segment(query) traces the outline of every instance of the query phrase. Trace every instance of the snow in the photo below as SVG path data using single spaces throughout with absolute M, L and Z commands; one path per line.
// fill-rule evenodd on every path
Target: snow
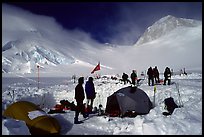
M 156 105 L 147 115 L 139 115 L 133 118 L 126 117 L 122 118 L 118 117 L 101 116 L 97 116 L 97 114 L 90 114 L 88 118 L 84 119 L 81 114 L 78 119 L 81 120 L 85 123 L 75 125 L 73 122 L 75 112 L 68 110 L 64 113 L 46 114 L 54 117 L 59 121 L 61 128 L 60 134 L 63 135 L 201 135 L 202 133 L 202 73 L 191 73 L 186 76 L 182 75 L 172 75 L 172 82 L 179 84 L 180 99 L 175 84 L 169 85 L 156 85 L 156 97 L 155 101 Z M 40 78 L 40 89 L 37 88 L 37 79 L 35 78 L 22 77 L 16 78 L 3 77 L 2 82 L 2 113 L 10 103 L 22 100 L 24 100 L 32 102 L 36 104 L 45 104 L 40 106 L 46 113 L 63 99 L 76 103 L 74 99 L 74 89 L 77 83 L 74 83 L 71 77 L 56 78 Z M 99 79 L 94 79 L 94 83 L 97 95 L 94 101 L 94 106 L 102 105 L 104 110 L 106 105 L 107 97 L 119 89 L 130 85 L 128 84 L 125 85 L 118 80 L 120 79 L 114 80 L 110 79 L 111 75 L 106 75 L 106 77 L 102 77 Z M 2 135 L 29 135 L 30 133 L 27 127 L 23 121 L 2 117 Z M 169 96 L 173 97 L 177 105 L 183 105 L 183 107 L 177 108 L 174 111 L 172 115 L 168 116 L 161 115 L 165 110 L 163 100 Z M 154 87 L 147 84 L 147 78 L 139 87 L 146 92 L 152 102 L 153 100 L 154 93 L 153 91 Z M 88 81 L 88 76 L 84 78 Z M 162 74 L 159 78 L 163 78 Z M 85 104 L 86 99 L 84 101 Z
M 53 18 L 44 16 L 36 15 L 15 7 L 3 3 L 2 8 L 2 70 L 5 74 L 18 73 L 34 77 L 38 71 L 35 64 L 39 63 L 45 67 L 40 70 L 42 76 L 64 76 L 76 74 L 83 75 L 89 75 L 95 65 L 99 62 L 101 63 L 101 74 L 105 75 L 125 72 L 129 70 L 135 69 L 139 72 L 146 70 L 149 66 L 153 66 L 157 65 L 163 71 L 167 65 L 168 66 L 178 72 L 184 66 L 188 71 L 196 69 L 202 70 L 202 21 L 190 20 L 192 19 L 177 18 L 172 16 L 168 16 L 149 27 L 150 32 L 145 32 L 140 38 L 143 43 L 132 45 L 118 45 L 109 43 L 101 44 L 92 39 L 89 34 L 79 30 L 66 30 Z M 175 23 L 179 21 L 179 25 Z M 22 65 L 27 62 L 27 65 Z M 132 29 L 134 32 L 134 26 Z
M 154 40 L 159 38 L 160 37 L 164 36 L 173 30 L 179 27 L 184 27 L 186 29 L 202 25 L 202 22 L 197 20 L 187 19 L 181 18 L 177 18 L 173 16 L 169 15 L 166 16 L 157 21 L 151 26 L 147 28 L 147 29 L 137 42 L 135 45 L 140 45 L 145 43 L 150 42 Z
M 136 69 L 138 74 L 145 72 L 149 66 L 157 66 L 161 74 L 159 78 L 163 78 L 162 73 L 167 65 L 175 71 L 171 81 L 179 84 L 180 99 L 175 84 L 169 86 L 157 85 L 156 98 L 155 106 L 147 115 L 139 115 L 134 118 L 126 118 L 91 115 L 86 120 L 80 115 L 79 119 L 85 122 L 78 125 L 73 124 L 74 116 L 74 111 L 68 111 L 62 114 L 47 114 L 56 118 L 59 122 L 62 128 L 60 132 L 61 135 L 146 135 L 150 134 L 157 135 L 202 135 L 202 23 L 186 19 L 178 19 L 189 22 L 186 24 L 196 24 L 191 27 L 185 25 L 177 27 L 171 31 L 166 30 L 169 26 L 164 25 L 164 31 L 158 32 L 159 26 L 149 27 L 149 31 L 155 30 L 155 33 L 147 34 L 151 41 L 143 41 L 143 44 L 122 46 L 111 44 L 100 44 L 91 38 L 89 34 L 79 30 L 65 30 L 54 18 L 37 15 L 9 5 L 3 4 L 2 7 L 2 113 L 11 103 L 21 100 L 29 101 L 41 106 L 44 111 L 47 112 L 62 100 L 74 101 L 74 90 L 76 85 L 71 78 L 74 74 L 78 77 L 83 76 L 87 80 L 89 76 L 100 75 L 102 79 L 94 79 L 97 95 L 94 101 L 94 106 L 102 105 L 104 110 L 106 106 L 107 97 L 118 90 L 129 85 L 125 85 L 118 80 L 114 80 L 110 79 L 111 75 L 120 79 L 119 74 L 125 73 L 130 74 L 133 69 Z M 24 121 L 2 117 L 2 135 L 31 135 Z M 184 105 L 184 107 L 176 108 L 172 115 L 166 117 L 161 114 L 165 111 L 163 103 L 164 99 L 171 96 L 178 105 Z M 147 79 L 138 87 L 145 91 L 152 102 L 154 98 L 154 86 L 148 86 Z M 101 65 L 101 70 L 92 75 L 91 72 L 99 61 Z M 188 75 L 179 75 L 180 69 L 185 67 Z M 156 34 L 166 34 L 153 40 Z M 38 75 L 40 77 L 39 90 L 38 87 Z M 41 66 L 38 71 L 37 65 Z M 165 21 L 170 16 L 166 16 Z M 174 24 L 173 20 L 170 24 Z M 145 39 L 145 36 L 140 38 Z

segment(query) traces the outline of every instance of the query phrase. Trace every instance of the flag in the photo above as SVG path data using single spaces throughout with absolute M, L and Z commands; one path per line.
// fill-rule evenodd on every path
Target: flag
M 96 71 L 100 70 L 100 61 L 96 67 L 95 67 L 91 73 L 91 74 L 95 72 Z

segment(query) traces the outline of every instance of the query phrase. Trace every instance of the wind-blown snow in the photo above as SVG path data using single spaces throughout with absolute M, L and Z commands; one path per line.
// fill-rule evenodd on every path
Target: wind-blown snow
M 74 118 L 74 111 L 68 111 L 65 113 L 53 114 L 49 114 L 58 120 L 62 129 L 60 133 L 62 135 L 150 135 L 202 135 L 202 74 L 197 73 L 193 73 L 186 76 L 174 75 L 172 77 L 172 82 L 179 84 L 179 93 L 174 84 L 169 86 L 157 85 L 155 100 L 156 106 L 150 110 L 149 114 L 143 115 L 139 115 L 134 118 L 125 117 L 125 118 L 102 116 L 97 116 L 97 114 L 90 114 L 89 119 L 84 119 L 81 114 L 78 119 L 83 121 L 84 123 L 77 125 L 73 124 Z M 30 101 L 41 106 L 46 113 L 63 99 L 76 103 L 74 99 L 74 89 L 76 85 L 71 78 L 40 78 L 40 90 L 37 89 L 37 79 L 22 77 L 20 78 L 3 78 L 2 107 L 2 113 L 8 105 L 19 100 L 23 100 Z M 95 88 L 96 88 L 97 95 L 94 101 L 94 106 L 103 105 L 104 110 L 106 106 L 107 97 L 119 89 L 130 85 L 129 84 L 125 85 L 118 80 L 120 79 L 114 80 L 110 79 L 111 75 L 105 75 L 107 76 L 100 79 L 94 79 Z M 2 118 L 2 135 L 29 135 L 30 133 L 24 122 L 22 121 L 6 118 Z M 175 109 L 172 115 L 168 116 L 163 116 L 161 112 L 165 112 L 163 100 L 169 96 L 173 97 L 177 105 L 183 105 L 183 107 Z M 152 102 L 153 102 L 154 90 L 153 92 L 154 87 L 147 84 L 147 78 L 139 87 L 146 92 Z M 162 74 L 159 78 L 163 78 Z M 85 98 L 84 103 L 87 102 Z
M 74 112 L 70 111 L 64 114 L 52 114 L 60 122 L 62 135 L 111 135 L 146 135 L 150 134 L 159 135 L 202 135 L 202 23 L 188 19 L 183 19 L 170 16 L 164 17 L 155 24 L 149 27 L 144 35 L 140 38 L 142 42 L 132 45 L 123 46 L 108 44 L 100 44 L 91 38 L 90 35 L 80 30 L 65 30 L 62 26 L 58 24 L 54 18 L 43 16 L 35 15 L 29 12 L 19 9 L 15 7 L 3 4 L 2 7 L 2 101 L 2 112 L 13 102 L 20 100 L 26 100 L 40 105 L 46 112 L 63 99 L 74 101 L 74 89 L 76 85 L 70 78 L 74 75 L 78 77 L 82 76 L 86 79 L 90 76 L 101 76 L 104 78 L 94 80 L 97 95 L 93 106 L 103 105 L 103 109 L 105 109 L 107 97 L 119 89 L 130 85 L 125 85 L 118 80 L 111 80 L 110 76 L 121 78 L 120 74 L 125 73 L 130 74 L 134 68 L 138 75 L 142 72 L 146 73 L 149 66 L 157 66 L 162 78 L 165 67 L 167 66 L 173 69 L 174 74 L 178 74 L 184 67 L 189 75 L 185 76 L 173 75 L 172 82 L 179 83 L 179 89 L 184 107 L 177 108 L 171 116 L 166 117 L 161 114 L 164 110 L 163 100 L 168 97 L 172 96 L 177 104 L 180 105 L 180 100 L 174 84 L 169 86 L 158 85 L 156 95 L 156 106 L 146 115 L 141 115 L 134 118 L 125 118 L 90 115 L 89 119 L 85 119 L 80 115 L 79 119 L 84 120 L 83 124 L 77 125 L 73 124 Z M 12 119 L 2 117 L 2 135 L 29 135 L 30 133 L 24 122 Z M 142 84 L 140 88 L 145 91 L 152 102 L 153 98 L 153 87 L 147 85 L 147 79 Z M 101 65 L 101 69 L 93 74 L 91 72 L 99 61 Z M 38 83 L 37 79 L 38 75 L 40 79 L 39 87 L 39 91 L 37 87 Z M 36 69 L 39 64 L 40 68 Z
M 177 18 L 169 15 L 161 19 L 147 29 L 143 36 L 139 39 L 145 39 L 147 37 L 151 38 L 133 46 L 121 46 L 117 45 L 111 46 L 111 44 L 100 44 L 93 40 L 89 35 L 79 30 L 75 30 L 71 31 L 63 29 L 53 18 L 44 16 L 35 15 L 26 11 L 7 5 L 3 4 L 2 9 L 2 57 L 2 72 L 8 74 L 23 74 L 31 76 L 36 76 L 37 71 L 36 64 L 37 63 L 41 64 L 45 68 L 40 70 L 42 76 L 66 76 L 68 72 L 73 75 L 75 73 L 80 73 L 80 75 L 88 75 L 100 60 L 101 66 L 101 74 L 116 74 L 129 71 L 130 70 L 135 69 L 139 72 L 145 71 L 150 66 L 157 66 L 162 72 L 167 65 L 175 71 L 177 71 L 185 67 L 189 71 L 202 71 L 202 23 L 203 22 L 189 19 Z M 87 65 L 84 65 L 85 61 Z

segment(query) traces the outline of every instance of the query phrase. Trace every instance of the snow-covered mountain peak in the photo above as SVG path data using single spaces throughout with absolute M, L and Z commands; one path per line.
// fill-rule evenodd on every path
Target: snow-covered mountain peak
M 175 20 L 177 18 L 171 15 L 168 15 L 162 18 L 156 22 L 154 23 L 164 23 L 166 21 Z
M 202 64 L 201 62 L 202 54 L 202 25 L 196 27 L 196 25 L 202 24 L 201 22 L 188 19 L 177 18 L 169 15 L 159 20 L 147 29 L 144 35 L 140 39 L 143 44 L 147 46 L 132 46 L 109 43 L 99 44 L 84 32 L 78 31 L 66 30 L 52 18 L 30 14 L 20 14 L 17 11 L 9 12 L 9 14 L 3 9 L 2 18 L 2 73 L 21 73 L 25 74 L 29 72 L 29 76 L 35 76 L 36 68 L 36 64 L 42 64 L 41 73 L 47 76 L 53 75 L 57 76 L 74 75 L 72 74 L 85 75 L 89 75 L 99 60 L 101 63 L 101 71 L 98 73 L 109 74 L 119 74 L 136 68 L 138 72 L 143 71 L 150 65 L 157 65 L 161 71 L 166 67 L 166 62 L 163 58 L 164 55 L 167 60 L 169 60 L 168 65 L 176 70 L 184 66 L 187 68 L 201 68 Z
M 190 19 L 180 18 L 175 17 L 171 15 L 168 15 L 164 17 L 159 20 L 152 25 L 152 26 L 155 25 L 165 25 L 165 24 L 174 26 L 175 28 L 179 26 L 194 27 L 199 25 L 202 23 L 199 21 Z
M 6 44 L 2 47 L 2 53 L 4 58 L 2 61 L 3 69 L 2 67 L 2 72 L 10 72 L 22 70 L 21 69 L 23 65 L 29 66 L 26 68 L 30 70 L 26 72 L 33 72 L 35 66 L 34 65 L 34 64 L 39 63 L 47 65 L 55 66 L 59 64 L 69 64 L 74 63 L 74 59 L 70 57 L 64 55 L 56 50 L 47 47 L 46 42 L 39 39 L 20 39 L 22 40 L 11 41 Z
M 203 24 L 201 23 L 203 22 L 199 21 L 190 19 L 178 18 L 171 15 L 168 15 L 155 22 L 152 26 L 148 27 L 144 33 L 139 39 L 135 45 L 141 45 L 141 44 L 149 42 L 159 38 L 167 34 L 173 30 L 179 27 L 196 27 Z

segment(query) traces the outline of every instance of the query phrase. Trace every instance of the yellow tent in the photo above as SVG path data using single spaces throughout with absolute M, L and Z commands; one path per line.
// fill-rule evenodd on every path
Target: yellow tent
M 25 122 L 29 129 L 31 134 L 33 135 L 37 135 L 56 134 L 60 134 L 60 129 L 61 129 L 60 125 L 56 119 L 55 118 L 48 115 L 41 109 L 36 105 L 30 102 L 26 101 L 19 101 L 12 104 L 4 111 L 3 116 L 25 121 Z

